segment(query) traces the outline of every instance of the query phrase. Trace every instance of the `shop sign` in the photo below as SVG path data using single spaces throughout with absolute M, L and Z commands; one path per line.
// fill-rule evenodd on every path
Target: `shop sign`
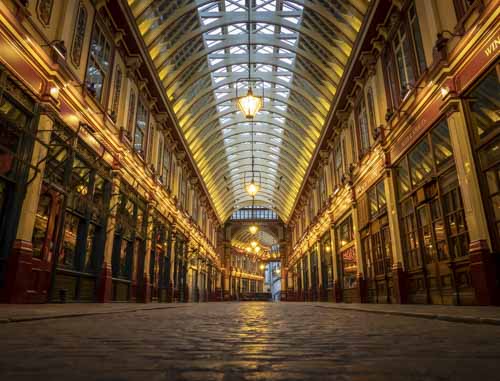
M 40 95 L 41 92 L 44 86 L 44 82 L 41 77 L 25 59 L 6 37 L 0 32 L 0 60 L 11 72 L 16 73 L 17 78 L 22 79 L 27 86 L 30 87 L 35 94 Z
M 376 163 L 371 170 L 367 172 L 363 179 L 357 184 L 355 188 L 356 196 L 358 197 L 366 192 L 366 191 L 374 182 L 378 180 L 383 173 L 384 161 L 381 159 L 376 162 Z
M 349 261 L 353 262 L 356 261 L 356 256 L 355 247 L 353 246 L 343 251 L 342 252 L 341 254 L 344 261 Z
M 400 156 L 422 136 L 434 123 L 440 115 L 441 109 L 444 103 L 440 97 L 434 100 L 416 120 L 412 125 L 407 127 L 406 131 L 402 135 L 400 139 L 392 146 L 390 153 L 391 163 L 396 162 Z
M 456 74 L 455 81 L 456 89 L 458 93 L 462 92 L 480 75 L 481 71 L 487 67 L 498 57 L 500 48 L 500 32 L 496 31 L 491 37 L 486 39 L 479 50 L 475 54 L 473 58 Z

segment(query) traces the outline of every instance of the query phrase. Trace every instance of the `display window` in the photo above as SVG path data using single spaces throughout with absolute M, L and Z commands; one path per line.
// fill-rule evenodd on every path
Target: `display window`
M 468 122 L 473 138 L 473 143 L 476 153 L 482 195 L 494 251 L 500 251 L 500 116 L 499 112 L 500 106 L 500 98 L 498 93 L 500 78 L 500 63 L 496 63 L 486 74 L 471 90 L 466 98 L 465 106 Z
M 451 304 L 459 293 L 467 293 L 471 287 L 467 260 L 469 240 L 460 190 L 455 165 L 447 121 L 442 119 L 414 145 L 412 149 L 396 164 L 395 179 L 398 191 L 399 221 L 405 266 L 411 274 L 409 281 L 410 293 L 415 297 L 414 302 L 437 303 Z
M 340 268 L 342 276 L 342 285 L 344 289 L 357 288 L 357 279 L 358 267 L 356 255 L 356 250 L 354 244 L 354 236 L 352 216 L 350 215 L 339 223 L 336 230 L 337 234 L 338 249 L 340 261 Z

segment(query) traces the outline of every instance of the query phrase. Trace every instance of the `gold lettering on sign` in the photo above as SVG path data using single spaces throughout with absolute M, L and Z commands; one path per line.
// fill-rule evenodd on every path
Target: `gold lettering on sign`
M 496 37 L 495 38 L 490 44 L 488 45 L 484 51 L 484 52 L 487 58 L 488 57 L 493 53 L 498 50 L 498 48 L 500 45 L 500 35 Z

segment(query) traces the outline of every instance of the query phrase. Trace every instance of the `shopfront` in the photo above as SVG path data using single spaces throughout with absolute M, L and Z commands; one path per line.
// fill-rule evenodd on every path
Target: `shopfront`
M 35 104 L 19 85 L 0 67 L 0 233 L 0 302 L 6 298 L 7 276 L 9 256 L 13 255 L 12 250 L 13 243 L 15 239 L 23 200 L 26 189 L 26 185 L 29 180 L 28 171 L 29 171 L 37 121 Z M 10 262 L 18 260 L 11 257 Z
M 500 85 L 500 63 L 497 62 L 481 77 L 466 95 L 464 104 L 472 145 L 475 152 L 482 197 L 486 214 L 492 246 L 497 262 L 500 262 L 498 258 L 500 251 L 500 129 L 498 112 L 500 105 L 499 89 Z
M 186 291 L 189 291 L 187 280 L 187 275 L 188 263 L 187 259 L 188 253 L 187 254 L 188 249 L 186 237 L 179 232 L 176 235 L 175 249 L 174 264 L 174 301 L 184 301 L 185 297 Z
M 362 254 L 366 268 L 364 273 L 367 283 L 368 301 L 374 303 L 392 303 L 392 264 L 391 239 L 387 211 L 387 203 L 384 179 L 382 179 L 370 187 L 364 196 L 360 198 L 359 207 L 359 217 Z
M 311 271 L 311 283 L 310 287 L 311 295 L 311 300 L 316 301 L 319 299 L 319 280 L 318 257 L 318 252 L 316 247 L 309 252 L 310 257 Z
M 309 273 L 309 257 L 308 253 L 306 253 L 302 256 L 301 262 L 302 278 L 302 282 L 303 288 L 302 290 L 304 297 L 305 300 L 311 300 L 310 283 L 309 278 L 310 280 Z
M 120 191 L 120 202 L 118 206 L 112 256 L 113 296 L 113 301 L 126 301 L 135 297 L 136 278 L 136 274 L 143 272 L 143 268 L 134 268 L 144 263 L 147 219 L 145 201 L 136 193 L 134 189 L 127 185 L 122 183 Z
M 342 292 L 342 300 L 345 302 L 360 302 L 360 294 L 357 273 L 358 275 L 358 268 L 355 243 L 354 238 L 352 215 L 348 215 L 339 222 L 336 229 L 337 241 L 337 250 L 339 262 L 339 266 Z
M 395 176 L 403 257 L 408 277 L 408 302 L 413 303 L 454 304 L 474 304 L 474 293 L 470 280 L 468 251 L 469 241 L 460 188 L 458 182 L 448 126 L 446 119 L 440 119 L 395 165 Z
M 153 220 L 153 227 L 151 241 L 151 247 L 149 269 L 149 281 L 151 289 L 151 301 L 157 301 L 160 299 L 160 290 L 165 278 L 165 269 L 168 245 L 168 233 L 166 221 L 161 215 L 156 214 Z
M 327 231 L 322 237 L 320 241 L 320 248 L 321 258 L 320 262 L 321 268 L 321 290 L 322 294 L 320 298 L 322 300 L 334 301 L 333 289 L 334 285 L 332 253 L 332 247 L 331 240 L 330 231 Z
M 47 152 L 43 184 L 40 196 L 33 234 L 33 257 L 54 257 L 55 270 L 52 274 L 51 300 L 70 301 L 96 301 L 97 278 L 102 266 L 111 191 L 111 178 L 110 167 L 96 158 L 94 151 L 84 144 L 76 132 L 71 130 L 60 123 L 55 122 Z

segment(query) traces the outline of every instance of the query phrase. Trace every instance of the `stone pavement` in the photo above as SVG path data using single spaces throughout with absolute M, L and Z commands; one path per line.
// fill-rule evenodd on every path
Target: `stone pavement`
M 330 308 L 318 303 L 249 303 L 203 303 L 174 308 L 30 321 L 0 325 L 0 380 L 10 380 L 158 380 L 322 380 L 498 380 L 500 371 L 500 327 L 486 324 L 469 324 Z
M 151 304 L 129 303 L 70 303 L 66 304 L 0 304 L 0 323 L 8 323 L 38 320 L 74 317 L 131 312 L 142 310 L 148 310 L 174 308 L 185 306 L 184 304 Z

